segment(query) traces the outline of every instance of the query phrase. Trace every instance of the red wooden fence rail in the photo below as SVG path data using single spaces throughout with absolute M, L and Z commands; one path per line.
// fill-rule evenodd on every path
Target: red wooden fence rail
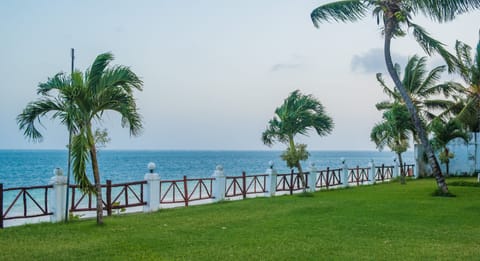
M 0 184 L 1 188 L 0 190 L 1 194 L 1 210 L 0 214 L 1 218 L 0 223 L 0 228 L 3 228 L 4 222 L 6 220 L 39 217 L 44 216 L 48 216 L 53 214 L 52 212 L 48 212 L 48 189 L 54 188 L 52 185 L 42 186 L 22 187 L 18 187 L 3 189 L 3 184 Z M 8 206 L 4 213 L 3 209 L 3 197 L 4 193 L 9 191 L 18 191 L 18 193 L 13 200 Z M 18 214 L 13 216 L 9 216 L 10 212 L 16 204 L 21 196 L 22 199 L 21 202 L 23 209 L 23 211 L 21 215 Z M 30 191 L 34 190 L 44 190 L 43 195 L 43 202 L 39 201 L 32 196 L 30 192 Z M 33 203 L 36 208 L 40 212 L 29 213 L 28 208 L 28 202 Z
M 251 194 L 264 193 L 267 191 L 265 186 L 266 182 L 266 177 L 269 175 L 263 174 L 246 175 L 245 171 L 243 171 L 241 176 L 226 176 L 226 182 L 225 197 L 231 197 L 242 196 L 245 200 L 247 194 Z M 231 180 L 230 184 L 227 182 Z
M 177 203 L 184 203 L 187 207 L 189 204 L 189 202 L 199 200 L 208 199 L 212 198 L 212 185 L 214 178 L 199 178 L 189 179 L 185 176 L 180 180 L 167 180 L 161 181 L 160 187 L 160 203 L 164 204 Z M 188 183 L 193 181 L 194 183 L 193 188 L 191 192 L 188 191 L 189 189 Z M 165 190 L 161 189 L 163 184 L 169 184 Z M 205 184 L 209 182 L 209 185 Z
M 349 183 L 356 183 L 356 185 L 362 184 L 369 181 L 369 176 L 370 168 L 366 167 L 367 168 L 362 168 L 358 166 L 355 168 L 353 168 L 349 169 L 348 180 Z

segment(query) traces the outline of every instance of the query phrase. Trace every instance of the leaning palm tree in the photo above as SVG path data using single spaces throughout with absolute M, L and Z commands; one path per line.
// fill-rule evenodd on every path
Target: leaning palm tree
M 93 128 L 93 123 L 102 121 L 103 114 L 108 111 L 114 111 L 120 113 L 122 127 L 128 127 L 131 135 L 138 135 L 142 128 L 141 117 L 138 111 L 133 94 L 134 89 L 141 90 L 143 82 L 126 66 L 117 66 L 107 67 L 113 59 L 112 53 L 105 53 L 97 56 L 91 67 L 84 73 L 76 71 L 72 74 L 71 79 L 63 74 L 59 73 L 45 83 L 40 84 L 37 92 L 41 96 L 39 100 L 29 103 L 17 119 L 20 129 L 24 131 L 25 136 L 35 141 L 39 141 L 43 138 L 34 123 L 51 112 L 53 118 L 58 118 L 74 132 L 72 139 L 71 149 L 73 165 L 73 171 L 76 182 L 84 192 L 95 193 L 97 201 L 97 224 L 103 224 L 103 206 L 100 174 L 97 157 L 97 150 Z M 88 178 L 85 167 L 90 160 L 93 173 L 94 187 Z
M 403 169 L 403 162 L 402 155 L 408 148 L 413 126 L 408 112 L 405 106 L 398 103 L 396 103 L 383 113 L 383 121 L 376 124 L 372 129 L 370 137 L 371 139 L 376 145 L 379 150 L 383 150 L 385 146 L 389 147 L 392 151 L 396 153 L 401 169 L 401 184 L 405 184 L 405 172 Z
M 442 74 L 445 70 L 447 66 L 437 66 L 428 72 L 426 64 L 427 58 L 415 55 L 409 58 L 404 70 L 402 83 L 406 90 L 408 95 L 416 109 L 422 122 L 427 125 L 438 116 L 435 112 L 441 113 L 455 105 L 454 100 L 448 98 L 462 91 L 462 86 L 454 82 L 450 82 L 438 83 Z M 381 110 L 390 109 L 395 104 L 400 103 L 405 104 L 398 90 L 393 87 L 389 87 L 384 80 L 381 73 L 376 73 L 377 80 L 391 100 L 387 100 L 376 104 L 377 109 Z M 396 69 L 399 76 L 401 75 L 398 64 L 397 63 Z
M 300 161 L 307 159 L 309 155 L 304 144 L 295 144 L 294 139 L 296 135 L 308 135 L 309 130 L 314 129 L 319 136 L 324 136 L 332 132 L 333 126 L 333 121 L 326 113 L 324 108 L 320 101 L 312 95 L 302 95 L 298 89 L 289 95 L 284 101 L 282 105 L 275 110 L 275 116 L 270 120 L 266 129 L 262 134 L 262 140 L 265 145 L 271 146 L 277 141 L 288 145 L 287 149 L 282 155 L 282 157 L 290 168 L 297 167 L 305 191 L 306 186 Z
M 440 158 L 441 162 L 445 164 L 446 168 L 446 175 L 449 176 L 449 165 L 450 159 L 454 157 L 447 146 L 450 141 L 456 138 L 460 138 L 466 142 L 469 140 L 469 136 L 460 123 L 456 119 L 452 119 L 447 122 L 443 122 L 441 119 L 437 118 L 431 123 L 431 128 L 433 135 L 432 143 L 433 147 L 437 150 L 441 150 L 440 154 Z
M 392 61 L 390 48 L 392 39 L 406 35 L 408 29 L 412 29 L 414 37 L 427 54 L 438 53 L 445 59 L 450 71 L 454 71 L 455 59 L 445 48 L 443 44 L 429 35 L 420 25 L 413 23 L 412 17 L 420 13 L 437 22 L 445 22 L 453 20 L 457 15 L 465 13 L 471 10 L 480 8 L 480 0 L 444 0 L 440 1 L 424 0 L 343 0 L 323 5 L 313 10 L 310 17 L 317 28 L 320 23 L 326 21 L 355 22 L 365 17 L 370 10 L 371 10 L 379 25 L 381 21 L 383 25 L 382 31 L 384 38 L 384 55 L 387 69 L 395 85 L 407 107 L 416 129 L 420 140 L 425 148 L 426 154 L 439 188 L 444 193 L 448 193 L 448 187 L 443 176 L 433 150 L 428 140 L 427 134 L 414 105 L 400 79 L 395 69 Z

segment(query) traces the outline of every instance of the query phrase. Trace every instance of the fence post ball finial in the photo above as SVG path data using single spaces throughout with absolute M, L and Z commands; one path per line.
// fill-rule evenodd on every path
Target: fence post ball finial
M 223 166 L 221 165 L 217 165 L 216 168 L 217 171 L 223 171 Z
M 155 163 L 151 162 L 147 164 L 147 166 L 151 174 L 152 173 L 153 173 L 156 167 Z
M 62 169 L 57 167 L 58 168 L 55 168 L 53 172 L 55 176 L 61 176 L 63 175 L 63 171 Z
M 342 164 L 345 164 L 345 158 L 343 157 L 340 158 Z
M 271 160 L 268 162 L 270 169 L 273 169 L 274 163 L 274 162 L 275 161 Z

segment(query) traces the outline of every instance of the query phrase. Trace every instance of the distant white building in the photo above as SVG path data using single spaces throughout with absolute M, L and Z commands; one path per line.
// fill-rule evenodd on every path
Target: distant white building
M 450 160 L 449 169 L 450 175 L 473 175 L 480 172 L 480 133 L 470 133 L 471 138 L 468 143 L 459 138 L 455 139 L 448 143 L 447 148 L 454 154 L 454 158 Z M 416 170 L 421 176 L 427 174 L 427 176 L 431 174 L 430 168 L 424 159 L 422 146 L 415 143 L 414 155 L 416 166 Z M 446 173 L 446 166 L 439 161 L 443 173 Z M 437 154 L 437 160 L 438 158 L 438 153 Z

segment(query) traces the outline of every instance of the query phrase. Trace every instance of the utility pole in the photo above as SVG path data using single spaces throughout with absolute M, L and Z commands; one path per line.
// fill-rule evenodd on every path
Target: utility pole
M 72 133 L 72 129 L 71 122 L 67 124 L 69 131 L 68 156 L 67 171 L 67 181 L 65 209 L 65 222 L 68 222 L 69 212 L 69 207 L 68 209 L 69 203 L 69 186 L 70 182 L 71 162 L 71 153 Z M 74 48 L 71 48 L 71 83 L 73 87 L 73 82 L 74 64 L 74 60 L 75 56 L 74 55 Z

